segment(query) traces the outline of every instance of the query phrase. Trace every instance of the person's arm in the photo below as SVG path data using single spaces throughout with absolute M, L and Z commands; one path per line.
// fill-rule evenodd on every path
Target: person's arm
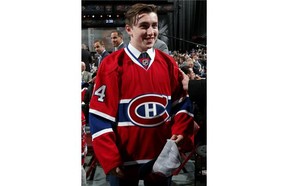
M 187 91 L 188 91 L 188 89 L 189 77 L 180 69 L 179 69 L 182 74 L 183 79 L 182 80 L 183 89 Z
M 116 125 L 116 118 L 118 105 L 119 101 L 118 94 L 115 92 L 118 92 L 118 75 L 117 71 L 110 70 L 115 69 L 108 60 L 114 60 L 111 58 L 109 59 L 105 58 L 104 63 L 100 65 L 96 80 L 95 85 L 92 96 L 90 101 L 89 118 L 90 129 L 92 137 L 93 148 L 96 156 L 103 169 L 106 174 L 113 170 L 117 167 L 122 165 L 123 162 L 116 144 L 116 136 L 113 129 Z
M 92 140 L 93 148 L 95 154 L 105 173 L 106 174 L 112 171 L 123 164 L 119 151 L 116 144 L 116 136 L 113 130 L 113 125 L 116 123 L 108 120 L 101 117 L 95 113 L 90 109 L 89 117 L 90 131 L 92 136 Z M 93 103 L 93 101 L 90 102 Z
M 206 93 L 206 79 L 202 79 L 198 76 L 200 78 L 195 78 L 195 80 L 188 79 L 190 78 L 180 69 L 181 72 L 183 77 L 182 81 L 183 89 L 187 91 L 190 97 L 194 97 L 194 96 L 199 94 L 199 92 L 204 93 Z
M 182 150 L 187 151 L 191 150 L 193 146 L 191 139 L 191 136 L 193 136 L 194 126 L 193 128 L 194 121 L 194 117 L 192 111 L 192 104 L 187 94 L 187 91 L 184 90 L 181 83 L 184 76 L 183 77 L 181 73 L 179 70 L 178 66 L 175 64 L 173 72 L 175 74 L 170 78 L 174 77 L 171 83 L 172 90 L 172 111 L 171 116 L 172 114 L 171 120 L 173 121 L 172 130 L 172 135 L 170 139 L 175 140 L 175 141 Z

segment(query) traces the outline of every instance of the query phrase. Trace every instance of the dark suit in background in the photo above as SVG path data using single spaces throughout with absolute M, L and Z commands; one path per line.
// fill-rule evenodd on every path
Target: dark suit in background
M 100 56 L 100 59 L 98 63 L 98 68 L 104 58 L 110 54 L 110 53 L 105 50 L 104 50 Z
M 81 61 L 83 61 L 85 63 L 86 67 L 85 71 L 86 71 L 90 72 L 91 68 L 90 69 L 90 65 L 92 62 L 92 57 L 90 52 L 86 49 L 82 49 L 82 56 Z
M 101 55 L 103 61 L 103 57 L 104 58 L 110 54 L 110 53 L 105 50 L 105 52 L 104 50 L 102 54 Z
M 207 94 L 206 92 L 207 90 L 206 79 L 202 79 L 200 80 L 189 80 L 188 90 L 189 96 L 192 102 L 195 102 L 201 106 L 201 111 L 204 111 L 206 108 L 206 98 Z
M 127 47 L 126 46 L 124 42 L 122 42 L 118 47 L 114 47 L 114 51 L 116 51 L 120 49 Z
M 196 145 L 198 144 L 196 143 L 203 145 L 207 143 L 207 131 L 206 127 L 207 123 L 206 124 L 207 118 L 207 100 L 207 90 L 206 79 L 203 79 L 199 80 L 189 80 L 188 89 L 189 98 L 193 104 L 194 116 L 195 121 L 199 124 L 200 128 L 200 129 L 195 138 Z

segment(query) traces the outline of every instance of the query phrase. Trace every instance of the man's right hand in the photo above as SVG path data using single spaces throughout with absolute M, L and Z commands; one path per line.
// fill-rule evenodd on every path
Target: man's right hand
M 110 174 L 111 174 L 118 177 L 123 177 L 124 175 L 123 171 L 118 167 L 113 168 L 110 172 Z

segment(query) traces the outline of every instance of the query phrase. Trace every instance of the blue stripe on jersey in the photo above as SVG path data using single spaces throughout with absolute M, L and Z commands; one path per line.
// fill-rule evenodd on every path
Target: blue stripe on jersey
M 101 117 L 97 115 L 90 113 L 89 114 L 89 119 L 90 131 L 91 135 L 92 135 L 100 131 L 107 129 L 112 129 L 114 123 L 115 126 L 115 123 Z
M 119 104 L 118 115 L 118 121 L 121 122 L 125 122 L 130 121 L 128 118 L 127 111 L 128 103 L 121 103 Z
M 184 99 L 180 101 L 176 104 L 174 106 L 173 104 L 172 111 L 171 115 L 175 115 L 177 112 L 181 111 L 185 111 L 189 113 L 193 114 L 193 106 L 189 98 L 190 97 L 184 97 L 186 98 L 182 98 Z

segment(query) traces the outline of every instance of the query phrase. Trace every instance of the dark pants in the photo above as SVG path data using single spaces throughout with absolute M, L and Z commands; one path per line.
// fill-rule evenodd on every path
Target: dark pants
M 125 176 L 122 178 L 117 177 L 113 175 L 109 175 L 109 178 L 110 186 L 138 186 L 140 178 L 142 180 L 144 180 L 144 185 L 147 186 L 171 186 L 171 183 L 172 177 L 166 177 L 152 173 L 150 172 L 141 178 L 139 176 L 139 170 L 140 166 L 128 166 L 130 167 L 125 167 L 125 169 L 123 171 Z
M 139 182 L 139 180 L 129 180 L 121 179 L 115 176 L 111 175 L 109 175 L 109 180 L 110 186 L 138 186 Z M 159 180 L 149 181 L 144 179 L 144 185 L 147 186 L 171 186 L 171 178 L 172 177 L 168 178 L 163 183 L 162 179 L 160 182 Z

